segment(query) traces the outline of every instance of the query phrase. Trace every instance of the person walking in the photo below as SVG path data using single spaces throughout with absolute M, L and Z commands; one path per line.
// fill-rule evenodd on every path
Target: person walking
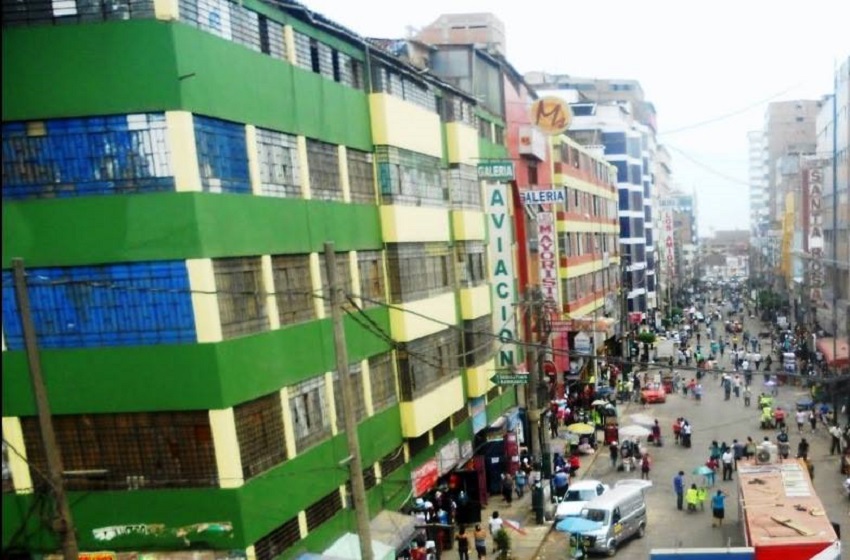
M 476 524 L 474 534 L 473 532 L 474 543 L 477 555 L 479 560 L 486 560 L 486 532 L 482 528 L 480 524 Z
M 830 455 L 834 455 L 836 453 L 841 454 L 841 444 L 842 430 L 836 425 L 834 425 L 829 428 L 829 432 L 831 437 Z
M 513 495 L 514 489 L 514 482 L 513 478 L 509 473 L 505 473 L 502 478 L 502 494 L 504 499 L 508 505 L 512 504 Z
M 797 458 L 807 459 L 808 457 L 809 445 L 808 441 L 803 437 L 799 443 L 798 442 Z
M 812 432 L 813 434 L 816 430 L 817 426 L 817 416 L 815 412 L 814 407 L 812 407 L 808 414 L 808 419 L 810 423 Z
M 725 514 L 725 498 L 728 496 L 722 490 L 718 490 L 711 500 L 711 504 L 713 516 L 712 527 L 721 527 Z
M 524 497 L 524 491 L 528 481 L 528 477 L 525 471 L 521 467 L 516 473 L 514 481 L 515 483 L 515 489 L 517 498 L 520 499 Z
M 721 457 L 723 481 L 731 481 L 732 479 L 733 466 L 734 458 L 734 454 L 731 448 L 727 448 L 723 453 Z
M 643 454 L 641 461 L 641 479 L 649 480 L 649 475 L 651 468 L 651 462 L 650 455 L 648 452 Z
M 699 492 L 696 484 L 694 482 L 687 491 L 685 499 L 687 504 L 687 510 L 690 512 L 695 512 L 697 508 L 699 501 Z
M 802 433 L 804 423 L 805 423 L 807 416 L 806 412 L 802 410 L 798 410 L 795 414 L 795 419 L 798 429 L 798 433 Z
M 609 445 L 609 450 L 611 465 L 612 469 L 616 469 L 620 451 L 619 452 L 619 447 L 617 441 L 612 441 Z
M 466 526 L 461 526 L 458 533 L 455 537 L 457 545 L 457 549 L 459 557 L 459 560 L 469 560 L 469 538 L 466 532 Z
M 673 479 L 673 485 L 676 496 L 677 509 L 681 511 L 683 510 L 684 494 L 685 491 L 684 486 L 685 483 L 684 478 L 684 471 L 679 471 L 677 475 Z
M 495 539 L 495 535 L 502 529 L 503 525 L 503 520 L 501 519 L 498 511 L 494 511 L 489 522 L 489 530 L 491 537 L 493 540 L 493 549 L 494 555 L 497 551 L 497 544 Z

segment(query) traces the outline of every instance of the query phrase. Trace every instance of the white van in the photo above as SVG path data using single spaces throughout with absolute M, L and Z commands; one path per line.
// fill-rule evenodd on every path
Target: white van
M 647 517 L 645 493 L 652 483 L 645 480 L 621 480 L 609 491 L 589 502 L 582 510 L 581 516 L 598 523 L 600 527 L 582 532 L 582 539 L 590 552 L 601 552 L 613 557 L 621 543 L 634 536 L 643 537 L 646 531 Z

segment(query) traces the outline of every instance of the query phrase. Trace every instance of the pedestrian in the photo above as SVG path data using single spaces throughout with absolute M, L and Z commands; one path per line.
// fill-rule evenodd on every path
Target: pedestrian
M 687 505 L 687 510 L 694 513 L 699 502 L 699 492 L 695 483 L 694 482 L 687 491 L 685 498 Z
M 650 455 L 648 452 L 643 454 L 641 461 L 641 479 L 649 480 L 649 475 L 651 468 L 651 462 Z
M 503 520 L 501 519 L 498 511 L 494 511 L 489 522 L 489 530 L 491 537 L 493 540 L 493 549 L 494 555 L 497 551 L 497 546 L 495 536 L 503 527 Z
M 679 416 L 673 424 L 672 428 L 674 435 L 674 439 L 676 444 L 680 444 L 681 440 L 681 433 L 682 423 L 683 419 Z
M 684 492 L 684 471 L 679 471 L 677 475 L 673 479 L 673 485 L 676 496 L 677 510 L 682 511 L 683 510 Z
M 725 498 L 728 496 L 721 490 L 717 490 L 716 494 L 712 496 L 711 503 L 713 516 L 712 527 L 721 527 L 725 514 Z
M 717 459 L 712 457 L 708 459 L 705 465 L 710 470 L 705 475 L 706 485 L 712 487 L 715 485 L 716 471 L 719 465 Z
M 802 410 L 798 410 L 795 415 L 795 418 L 798 430 L 798 433 L 802 433 L 803 428 L 806 418 L 806 412 Z
M 842 430 L 836 425 L 834 425 L 829 428 L 829 432 L 831 436 L 831 440 L 830 455 L 833 455 L 837 452 L 840 456 L 841 452 L 841 444 Z
M 528 477 L 525 471 L 521 468 L 517 470 L 514 481 L 515 483 L 515 489 L 517 498 L 519 499 L 523 498 L 524 494 L 524 490 L 526 486 L 528 481 Z
M 691 448 L 692 425 L 686 420 L 683 421 L 682 430 L 683 446 L 686 448 Z
M 811 426 L 811 430 L 813 433 L 816 431 L 817 423 L 817 416 L 813 407 L 809 412 L 808 417 Z
M 797 457 L 804 459 L 804 460 L 808 458 L 809 444 L 805 438 L 802 438 L 798 444 Z
M 553 477 L 553 481 L 556 498 L 560 501 L 566 494 L 569 484 L 569 476 L 567 472 L 564 468 L 559 467 L 556 471 Z
M 466 533 L 466 526 L 461 526 L 458 533 L 455 537 L 457 545 L 457 549 L 459 557 L 459 560 L 469 560 L 469 539 Z
M 723 481 L 731 481 L 732 478 L 734 455 L 733 451 L 728 447 L 721 457 Z
M 737 470 L 737 464 L 744 456 L 745 450 L 745 446 L 736 439 L 733 439 L 732 450 L 733 451 L 734 469 Z
M 618 442 L 612 441 L 609 445 L 609 450 L 612 469 L 616 469 L 619 456 L 619 449 Z
M 512 502 L 514 489 L 514 481 L 512 476 L 508 473 L 504 473 L 502 477 L 502 494 L 504 499 L 509 506 Z
M 474 533 L 473 535 L 474 539 L 474 543 L 478 558 L 478 560 L 486 560 L 486 533 L 482 528 L 480 524 L 476 524 Z

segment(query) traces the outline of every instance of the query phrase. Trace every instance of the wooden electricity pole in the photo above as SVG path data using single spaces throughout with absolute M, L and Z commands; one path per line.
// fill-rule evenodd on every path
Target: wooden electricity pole
M 335 252 L 333 242 L 325 242 L 324 247 L 327 277 L 331 294 L 331 312 L 337 368 L 342 392 L 344 423 L 349 454 L 348 459 L 355 516 L 362 560 L 373 560 L 373 556 L 370 523 L 358 436 L 354 404 L 354 397 L 352 393 L 340 294 L 341 290 L 338 284 Z
M 63 465 L 52 421 L 52 416 L 43 377 L 28 291 L 26 285 L 26 274 L 23 260 L 16 257 L 13 261 L 14 285 L 22 329 L 30 376 L 37 408 L 38 419 L 48 467 L 48 482 L 56 502 L 56 516 L 52 527 L 61 538 L 64 560 L 77 560 L 79 552 L 71 510 L 64 487 Z

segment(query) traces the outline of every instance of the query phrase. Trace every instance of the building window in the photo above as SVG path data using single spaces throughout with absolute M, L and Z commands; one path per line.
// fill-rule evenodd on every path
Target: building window
M 494 353 L 494 336 L 492 330 L 493 320 L 492 315 L 486 315 L 475 319 L 464 321 L 464 365 L 468 368 L 476 367 L 483 364 L 492 358 Z
M 261 191 L 263 195 L 282 197 L 302 197 L 296 137 L 288 134 L 257 128 L 256 133 L 257 152 L 260 175 Z
M 2 124 L 3 173 L 2 196 L 3 200 L 19 200 L 45 198 L 67 198 L 80 196 L 164 192 L 175 191 L 175 182 L 164 112 L 26 122 L 11 122 Z M 9 3 L 3 3 L 4 17 Z
M 527 165 L 528 185 L 539 185 L 538 168 L 536 164 L 530 163 Z
M 374 204 L 377 202 L 376 195 L 374 166 L 373 159 L 373 154 L 348 148 L 347 151 L 347 158 L 349 182 L 351 201 Z
M 454 428 L 458 427 L 469 418 L 469 407 L 465 403 L 463 407 L 452 414 L 452 424 Z
M 325 379 L 323 375 L 302 382 L 290 388 L 289 395 L 289 401 L 296 441 L 296 449 L 299 454 L 311 446 L 329 437 L 331 433 L 330 412 L 325 392 Z
M 445 293 L 451 289 L 450 250 L 446 245 L 439 243 L 400 243 L 387 245 L 387 254 L 390 289 L 390 296 L 392 303 L 402 303 Z
M 428 448 L 430 444 L 429 432 L 426 432 L 419 437 L 407 439 L 409 454 L 411 458 L 416 456 Z
M 372 88 L 377 93 L 384 93 L 396 96 L 419 106 L 431 112 L 437 113 L 437 97 L 428 84 L 417 79 L 408 74 L 404 74 L 389 68 L 380 62 L 373 59 L 371 64 L 372 70 Z
M 383 265 L 383 260 L 381 251 L 358 251 L 357 254 L 359 275 L 360 279 L 360 286 L 361 308 L 367 308 L 377 306 L 386 301 Z
M 444 183 L 448 185 L 452 208 L 466 208 L 482 210 L 482 200 L 481 185 L 478 179 L 476 168 L 470 165 L 458 164 L 453 164 L 450 168 L 444 171 L 445 177 Z
M 365 489 L 367 491 L 377 485 L 377 478 L 375 466 L 371 465 L 362 471 Z M 353 500 L 351 497 L 353 493 L 351 480 L 349 479 L 345 486 L 348 505 L 353 508 Z
M 167 488 L 218 487 L 217 467 L 207 411 L 171 412 L 68 415 L 53 416 L 53 420 L 58 444 L 63 460 L 66 489 L 74 491 L 111 490 L 129 490 Z M 20 417 L 33 484 L 46 484 L 42 474 L 48 471 L 41 433 L 37 417 Z
M 271 20 L 264 16 L 260 15 L 259 20 L 260 50 L 264 53 L 281 60 L 287 60 L 286 47 L 284 38 L 283 25 Z
M 336 277 L 337 284 L 342 290 L 342 303 L 345 308 L 351 308 L 351 306 L 345 299 L 345 295 L 350 294 L 351 278 L 351 270 L 348 252 L 336 253 Z M 323 303 L 326 316 L 330 316 L 332 310 L 331 308 L 332 296 L 331 287 L 327 275 L 327 265 L 325 255 L 321 252 L 319 255 L 319 266 L 323 298 Z
M 308 507 L 305 511 L 307 522 L 308 531 L 312 531 L 318 528 L 321 524 L 330 519 L 343 509 L 339 489 L 334 489 L 333 491 Z
M 447 418 L 432 428 L 432 437 L 435 442 L 440 438 L 450 433 L 451 431 L 451 418 Z
M 480 241 L 461 241 L 456 243 L 456 250 L 458 265 L 458 269 L 460 276 L 460 282 L 463 287 L 471 287 L 478 286 L 488 281 L 485 250 L 484 243 Z
M 266 331 L 270 328 L 267 314 L 266 301 L 266 291 L 263 283 L 261 257 L 232 257 L 213 259 L 215 282 L 223 335 L 224 339 Z
M 369 358 L 369 369 L 372 398 L 373 411 L 376 413 L 396 404 L 398 400 L 396 389 L 395 375 L 393 369 L 392 358 L 390 353 L 387 353 Z
M 493 142 L 492 133 L 492 123 L 484 119 L 480 118 L 478 122 L 478 132 L 479 138 L 489 141 Z
M 258 475 L 287 460 L 280 394 L 276 392 L 271 394 L 234 407 L 234 416 L 243 472 L 243 476 L 246 480 Z
M 279 318 L 281 326 L 295 324 L 310 320 L 315 318 L 309 260 L 309 255 L 273 255 L 271 258 L 276 300 Z
M 252 194 L 248 166 L 247 148 L 244 125 L 202 116 L 194 115 L 195 140 L 203 192 Z
M 443 181 L 440 159 L 415 152 L 388 146 L 377 146 L 375 155 L 381 198 L 383 204 L 421 204 L 435 206 L 445 206 L 449 200 L 447 187 Z
M 362 367 L 360 363 L 349 364 L 349 379 L 353 400 L 355 417 L 358 423 L 366 417 L 366 409 Z M 344 413 L 344 402 L 341 384 L 338 372 L 333 372 L 333 388 L 335 403 L 335 407 L 337 422 L 337 428 L 340 432 L 345 430 Z
M 400 446 L 380 459 L 379 463 L 383 480 L 384 479 L 401 467 L 405 462 L 404 446 Z
M 62 23 L 78 23 L 117 20 L 140 19 L 154 19 L 155 15 L 153 0 L 125 0 L 120 3 L 102 0 L 90 0 L 86 2 L 79 2 L 75 0 L 54 0 L 50 2 L 23 1 L 19 2 L 4 2 L 2 11 L 3 27 L 39 24 Z
M 403 344 L 397 354 L 401 397 L 403 401 L 411 401 L 425 394 L 459 373 L 461 349 L 461 341 L 459 332 L 453 328 L 449 328 L 438 333 L 420 338 Z
M 256 560 L 273 560 L 281 555 L 287 550 L 300 541 L 301 539 L 298 517 L 297 516 L 290 519 L 280 526 L 261 538 L 254 544 Z
M 343 200 L 343 196 L 339 171 L 338 147 L 333 144 L 307 139 L 307 155 L 310 180 L 310 188 L 313 199 L 322 200 Z

